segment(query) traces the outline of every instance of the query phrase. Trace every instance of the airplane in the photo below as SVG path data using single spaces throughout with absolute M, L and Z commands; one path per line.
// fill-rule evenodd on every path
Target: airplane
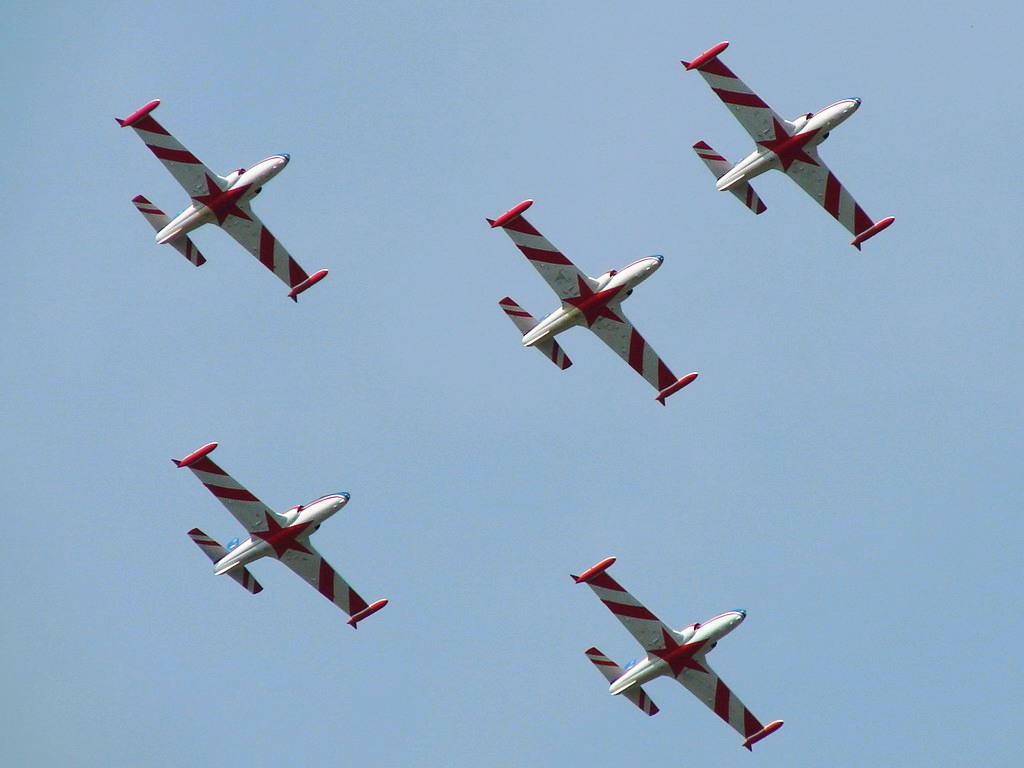
M 496 219 L 486 219 L 492 228 L 502 228 L 561 299 L 561 307 L 538 321 L 509 297 L 502 298 L 499 305 L 523 335 L 523 346 L 536 348 L 563 370 L 572 365 L 554 336 L 576 325 L 586 326 L 653 386 L 658 392 L 655 399 L 663 405 L 667 397 L 691 383 L 699 374 L 691 373 L 677 379 L 622 312 L 621 305 L 637 285 L 654 273 L 662 264 L 663 256 L 651 256 L 636 261 L 617 271 L 612 269 L 596 279 L 585 275 L 522 216 L 534 202 L 526 199 Z
M 859 98 L 844 99 L 813 113 L 807 113 L 789 121 L 782 118 L 731 71 L 718 57 L 730 44 L 725 40 L 691 61 L 682 61 L 687 71 L 697 70 L 758 145 L 754 152 L 733 165 L 703 140 L 692 146 L 717 179 L 716 188 L 720 191 L 729 191 L 756 214 L 763 213 L 767 208 L 750 185 L 750 180 L 771 169 L 780 169 L 855 236 L 851 244 L 860 250 L 861 244 L 891 225 L 895 219 L 891 216 L 874 222 L 841 184 L 817 153 L 817 146 L 826 139 L 831 131 L 854 113 L 862 103 Z
M 347 623 L 353 627 L 388 604 L 387 598 L 368 604 L 331 566 L 313 546 L 309 539 L 325 520 L 337 512 L 349 502 L 350 494 L 346 492 L 327 495 L 308 504 L 295 506 L 283 513 L 274 512 L 208 457 L 218 444 L 212 441 L 180 460 L 172 460 L 177 467 L 189 469 L 251 535 L 243 541 L 236 538 L 225 548 L 198 528 L 189 531 L 188 535 L 214 564 L 215 575 L 226 574 L 254 595 L 263 590 L 246 566 L 263 557 L 273 557 L 282 562 L 343 611 L 350 616 Z
M 668 627 L 611 577 L 606 571 L 615 561 L 616 557 L 609 557 L 577 576 L 572 576 L 576 583 L 586 583 L 646 651 L 646 657 L 624 669 L 593 646 L 585 652 L 587 657 L 610 684 L 611 695 L 621 694 L 650 717 L 659 711 L 641 686 L 659 676 L 673 677 L 677 680 L 745 739 L 741 745 L 751 751 L 754 744 L 781 728 L 783 721 L 779 719 L 764 726 L 743 704 L 708 664 L 706 657 L 722 638 L 738 626 L 746 616 L 745 610 L 730 611 L 677 631 Z
M 171 135 L 151 114 L 160 103 L 159 98 L 148 103 L 124 119 L 114 118 L 121 127 L 131 127 L 191 197 L 191 205 L 172 219 L 141 194 L 131 200 L 157 232 L 156 241 L 160 244 L 169 243 L 196 267 L 207 261 L 189 237 L 189 233 L 206 223 L 217 224 L 291 288 L 287 296 L 297 303 L 299 295 L 326 277 L 328 270 L 322 269 L 309 276 L 252 211 L 250 202 L 262 189 L 263 185 L 283 170 L 289 161 L 288 154 L 272 155 L 246 170 L 240 167 L 223 177 L 214 173 Z

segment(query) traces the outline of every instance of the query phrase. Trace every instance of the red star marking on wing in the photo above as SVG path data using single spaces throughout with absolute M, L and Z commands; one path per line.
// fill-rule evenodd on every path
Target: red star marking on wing
M 703 647 L 704 643 L 689 644 L 679 645 L 666 631 L 662 629 L 665 648 L 661 650 L 651 650 L 650 653 L 665 661 L 669 666 L 676 678 L 686 669 L 692 669 L 709 675 L 709 671 L 693 658 L 694 654 Z
M 279 560 L 288 550 L 293 550 L 307 554 L 314 554 L 295 539 L 312 524 L 308 522 L 292 526 L 282 527 L 268 514 L 266 518 L 268 529 L 262 532 L 253 532 L 253 536 L 265 541 L 274 549 L 275 555 Z
M 763 141 L 757 143 L 775 153 L 779 158 L 784 170 L 788 170 L 792 163 L 797 160 L 813 165 L 818 165 L 817 161 L 804 151 L 804 146 L 817 135 L 818 131 L 812 131 L 791 136 L 788 135 L 783 127 L 778 121 L 773 119 L 775 139 Z
M 600 318 L 605 317 L 617 322 L 625 322 L 613 310 L 608 307 L 608 303 L 621 292 L 622 286 L 609 290 L 595 292 L 587 285 L 582 277 L 578 277 L 579 297 L 564 299 L 567 303 L 579 309 L 589 328 Z
M 237 200 L 248 190 L 249 184 L 222 191 L 207 174 L 206 179 L 208 187 L 208 194 L 193 196 L 194 201 L 210 208 L 216 216 L 218 223 L 222 225 L 229 215 L 233 215 L 248 220 L 252 220 L 237 204 Z

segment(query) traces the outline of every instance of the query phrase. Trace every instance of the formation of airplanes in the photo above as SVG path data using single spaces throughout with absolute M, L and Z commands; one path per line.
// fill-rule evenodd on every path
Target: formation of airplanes
M 332 567 L 310 542 L 310 538 L 326 520 L 345 506 L 351 497 L 347 492 L 329 494 L 307 504 L 294 506 L 282 513 L 275 512 L 215 463 L 209 455 L 218 446 L 215 442 L 207 444 L 180 460 L 173 460 L 176 466 L 189 469 L 250 535 L 243 541 L 236 539 L 225 548 L 196 527 L 187 534 L 214 564 L 215 575 L 228 575 L 253 595 L 263 590 L 247 567 L 259 558 L 272 557 L 279 560 L 350 617 L 347 623 L 355 629 L 359 622 L 385 607 L 388 602 L 385 598 L 368 604 Z
M 693 147 L 715 176 L 717 190 L 730 192 L 757 215 L 767 209 L 749 182 L 767 170 L 782 170 L 850 232 L 857 248 L 893 223 L 893 217 L 871 220 L 818 155 L 817 146 L 860 107 L 860 99 L 847 99 L 789 121 L 782 118 L 735 75 L 719 58 L 729 44 L 723 41 L 683 66 L 700 74 L 755 141 L 755 151 L 733 165 L 702 140 Z M 677 378 L 624 314 L 622 302 L 663 264 L 663 256 L 648 256 L 594 278 L 581 271 L 523 216 L 534 201 L 526 200 L 487 223 L 504 231 L 559 298 L 560 305 L 539 321 L 508 296 L 498 303 L 522 335 L 523 346 L 536 348 L 563 371 L 572 364 L 555 337 L 570 328 L 582 326 L 591 331 L 655 389 L 659 404 L 695 380 L 697 372 Z M 190 205 L 173 219 L 140 194 L 132 202 L 156 231 L 156 242 L 171 245 L 196 267 L 206 262 L 189 234 L 208 222 L 222 228 L 288 286 L 292 300 L 327 276 L 326 268 L 308 275 L 254 213 L 250 201 L 290 162 L 288 154 L 278 154 L 224 176 L 214 174 L 151 115 L 161 101 L 153 100 L 117 123 L 132 128 L 190 196 Z M 615 558 L 609 557 L 572 579 L 587 584 L 645 650 L 645 658 L 623 668 L 593 646 L 585 654 L 609 683 L 609 693 L 625 697 L 649 716 L 659 711 L 642 686 L 661 675 L 674 678 L 742 736 L 747 749 L 782 727 L 781 719 L 763 725 L 714 671 L 706 659 L 710 651 L 746 618 L 745 610 L 730 611 L 676 631 L 667 626 L 607 573 Z M 351 500 L 348 492 L 330 494 L 278 514 L 209 458 L 218 443 L 209 443 L 174 464 L 189 469 L 249 533 L 223 546 L 196 527 L 187 533 L 213 564 L 215 574 L 228 576 L 254 595 L 263 589 L 248 568 L 260 558 L 276 558 L 348 615 L 352 628 L 387 605 L 386 598 L 368 604 L 311 544 L 310 536 Z

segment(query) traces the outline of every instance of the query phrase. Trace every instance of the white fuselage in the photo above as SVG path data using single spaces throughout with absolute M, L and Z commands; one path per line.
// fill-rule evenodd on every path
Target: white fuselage
M 259 192 L 262 186 L 283 170 L 289 161 L 287 153 L 266 158 L 245 171 L 239 169 L 225 178 L 229 182 L 222 192 L 215 187 L 206 194 L 193 196 L 193 203 L 159 231 L 156 236 L 157 243 L 162 244 L 186 234 L 208 222 L 216 220 L 222 222 L 227 214 L 237 205 L 248 202 Z
M 637 260 L 618 271 L 612 270 L 597 278 L 598 285 L 594 290 L 592 296 L 570 301 L 563 301 L 562 306 L 540 320 L 536 326 L 523 336 L 523 345 L 529 347 L 536 344 L 574 326 L 587 323 L 587 314 L 605 306 L 616 306 L 624 300 L 635 287 L 646 279 L 660 267 L 663 261 L 662 256 L 652 256 Z
M 824 108 L 817 113 L 802 115 L 792 122 L 797 129 L 790 137 L 765 137 L 765 141 L 759 141 L 756 149 L 717 180 L 716 188 L 721 191 L 728 190 L 739 183 L 747 181 L 773 168 L 788 167 L 789 156 L 817 146 L 827 137 L 830 131 L 851 116 L 860 107 L 860 98 L 842 100 Z
M 665 675 L 674 676 L 671 664 L 675 656 L 691 658 L 698 653 L 706 653 L 722 638 L 738 626 L 745 619 L 745 611 L 731 611 L 715 617 L 701 624 L 691 625 L 679 631 L 683 638 L 678 647 L 667 654 L 665 659 L 649 652 L 647 656 L 629 669 L 621 676 L 611 683 L 609 690 L 611 694 L 616 695 L 636 685 L 642 685 L 654 678 Z
M 230 551 L 214 565 L 215 574 L 219 575 L 239 566 L 244 566 L 267 555 L 276 557 L 274 542 L 275 535 L 288 539 L 307 537 L 317 530 L 324 521 L 336 513 L 348 502 L 350 495 L 345 492 L 324 496 L 308 505 L 294 507 L 283 514 L 287 521 L 280 531 L 262 534 L 254 534 Z

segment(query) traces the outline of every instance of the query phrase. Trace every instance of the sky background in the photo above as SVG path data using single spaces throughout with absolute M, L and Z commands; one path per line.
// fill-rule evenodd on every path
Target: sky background
M 800 3 L 773 10 L 760 3 L 366 3 L 360 4 L 182 3 L 11 4 L 1 29 L 4 162 L 2 332 L 3 490 L 0 746 L 12 766 L 200 765 L 550 766 L 689 765 L 741 766 L 1010 765 L 1021 755 L 1022 669 L 1022 311 L 1019 37 L 1024 11 L 928 3 Z M 779 173 L 755 181 L 769 211 L 756 218 L 714 183 L 689 146 L 702 138 L 735 162 L 751 150 L 749 138 L 699 76 L 678 64 L 727 39 L 726 63 L 786 118 L 856 95 L 864 105 L 822 148 L 823 157 L 873 218 L 896 215 L 896 224 L 856 252 L 846 231 Z M 496 301 L 508 294 L 539 316 L 556 307 L 555 297 L 507 238 L 483 220 L 533 197 L 529 220 L 590 275 L 659 253 L 665 264 L 625 305 L 629 316 L 678 376 L 696 369 L 701 379 L 659 408 L 649 385 L 580 328 L 559 338 L 576 365 L 564 372 L 521 345 Z M 592 644 L 623 664 L 642 651 L 592 594 L 567 576 L 615 554 L 614 576 L 676 628 L 743 606 L 749 618 L 709 659 L 757 717 L 787 724 L 748 756 L 736 734 L 667 678 L 646 686 L 662 713 L 652 719 L 613 697 L 582 654 Z M 209 263 L 197 270 L 163 246 L 129 201 L 140 192 L 173 215 L 188 198 L 134 134 L 113 122 L 158 97 L 157 118 L 213 170 L 223 173 L 284 151 L 292 160 L 253 207 L 308 272 L 327 266 L 332 274 L 292 305 L 283 286 L 222 232 L 208 226 L 193 236 Z M 220 465 L 277 510 L 344 489 L 353 499 L 313 542 L 366 599 L 392 603 L 353 633 L 342 614 L 282 566 L 264 559 L 252 568 L 266 590 L 254 598 L 212 569 L 184 532 L 196 525 L 223 543 L 243 531 L 193 477 L 170 463 L 212 439 Z

